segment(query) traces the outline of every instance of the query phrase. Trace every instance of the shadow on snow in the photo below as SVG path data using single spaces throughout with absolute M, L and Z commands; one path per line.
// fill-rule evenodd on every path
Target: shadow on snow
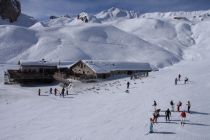
M 203 126 L 210 126 L 210 125 L 206 124 L 199 123 L 195 123 L 185 122 L 184 124 L 192 125 Z
M 160 123 L 173 124 L 177 124 L 179 123 L 175 122 L 169 121 L 171 122 L 158 122 L 156 123 Z
M 153 134 L 177 134 L 173 132 L 169 132 L 161 131 L 163 132 L 160 131 L 158 132 L 153 132 Z
M 195 111 L 190 111 L 190 114 L 195 114 L 206 115 L 210 115 L 210 113 L 199 112 Z

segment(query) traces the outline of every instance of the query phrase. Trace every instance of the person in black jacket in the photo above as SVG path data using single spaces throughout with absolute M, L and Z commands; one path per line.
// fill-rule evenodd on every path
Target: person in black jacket
M 64 95 L 65 91 L 64 86 L 61 91 L 61 95 L 64 99 Z
M 129 89 L 130 83 L 131 82 L 127 82 L 127 89 Z
M 181 79 L 181 74 L 179 74 L 178 77 L 178 81 L 182 80 Z
M 170 121 L 171 112 L 168 108 L 165 112 L 166 117 L 165 115 L 166 119 L 166 123 L 168 121 Z
M 170 102 L 171 107 L 171 111 L 174 112 L 174 103 L 172 99 Z
M 177 85 L 178 80 L 179 79 L 175 78 L 175 85 Z
M 189 114 L 190 112 L 191 104 L 189 100 L 186 105 L 187 105 L 187 108 Z
M 38 96 L 41 96 L 41 89 L 38 89 Z
M 155 100 L 152 106 L 154 106 L 154 110 L 156 111 L 157 107 L 156 109 L 157 103 Z
M 50 88 L 50 94 L 52 94 L 53 90 L 54 89 Z

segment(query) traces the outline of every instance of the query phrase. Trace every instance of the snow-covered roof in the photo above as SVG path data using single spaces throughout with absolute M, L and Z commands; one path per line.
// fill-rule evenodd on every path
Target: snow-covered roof
M 75 64 L 77 62 L 75 61 L 62 61 L 64 62 L 60 62 L 57 67 L 60 68 L 69 68 Z
M 76 62 L 74 61 L 63 61 L 53 62 L 42 60 L 40 61 L 22 61 L 20 62 L 21 66 L 43 66 L 52 67 L 65 68 L 69 68 Z
M 145 63 L 131 62 L 123 62 L 107 61 L 103 61 L 87 60 L 82 60 L 82 62 L 89 66 L 92 69 L 97 73 L 107 73 L 113 71 L 117 71 L 117 70 L 121 71 L 125 70 L 138 71 L 150 71 L 152 70 L 149 63 Z
M 42 61 L 21 61 L 20 64 L 22 66 L 53 66 L 51 67 L 55 66 L 55 68 L 58 64 L 58 62 L 54 62 Z
M 129 62 L 123 62 L 109 61 L 91 60 L 80 60 L 84 63 L 97 73 L 108 73 L 112 71 L 121 70 L 128 70 L 135 71 L 133 70 L 140 71 L 148 71 L 152 70 L 149 63 L 145 63 Z M 72 68 L 71 67 L 78 62 L 73 61 L 63 61 L 53 62 L 42 60 L 40 61 L 22 61 L 20 62 L 21 66 L 29 66 L 36 67 L 40 66 L 49 67 L 68 68 Z

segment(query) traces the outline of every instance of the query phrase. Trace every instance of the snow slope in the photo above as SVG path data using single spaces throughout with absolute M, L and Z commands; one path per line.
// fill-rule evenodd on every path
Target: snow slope
M 37 21 L 37 20 L 27 15 L 23 14 L 21 14 L 18 18 L 16 22 L 12 23 L 9 22 L 9 20 L 4 20 L 0 18 L 0 25 L 14 25 L 18 26 L 29 27 L 36 23 Z
M 131 81 L 129 77 L 115 80 L 103 81 L 96 83 L 81 83 L 73 80 L 73 86 L 69 88 L 69 95 L 64 98 L 57 96 L 49 95 L 49 87 L 61 89 L 60 85 L 35 85 L 31 87 L 16 85 L 3 85 L 3 71 L 8 68 L 13 67 L 13 65 L 5 64 L 0 64 L 0 139 L 5 140 L 44 140 L 48 139 L 57 140 L 111 140 L 115 139 L 124 140 L 132 139 L 133 140 L 149 140 L 154 139 L 169 140 L 206 140 L 210 139 L 210 108 L 209 104 L 210 96 L 210 86 L 209 82 L 210 76 L 210 59 L 209 52 L 210 50 L 209 31 L 210 20 L 208 16 L 208 11 L 187 13 L 160 13 L 146 14 L 142 15 L 138 18 L 128 19 L 129 18 L 103 21 L 100 23 L 85 23 L 75 20 L 64 22 L 67 19 L 54 19 L 57 21 L 49 21 L 50 24 L 39 22 L 29 28 L 25 27 L 6 25 L 0 25 L 0 37 L 1 41 L 0 48 L 0 57 L 1 63 L 8 62 L 15 62 L 20 59 L 28 60 L 32 60 L 44 58 L 50 60 L 59 60 L 94 59 L 124 61 L 148 62 L 159 67 L 170 66 L 161 69 L 156 72 L 152 72 L 148 78 L 144 78 Z M 161 115 L 165 115 L 163 111 L 170 107 L 169 103 L 172 99 L 176 104 L 179 100 L 183 102 L 181 109 L 186 110 L 186 104 L 189 99 L 192 105 L 191 112 L 187 117 L 185 126 L 180 125 L 180 118 L 178 112 L 172 112 L 171 123 L 166 123 L 164 116 L 160 116 L 158 123 L 154 127 L 155 134 L 148 134 L 149 126 L 149 118 L 152 116 L 153 110 L 152 104 L 155 99 L 158 104 L 158 108 L 162 109 Z M 179 73 L 182 75 L 181 81 L 175 87 L 174 80 Z M 129 93 L 125 93 L 127 80 L 131 83 Z M 185 19 L 178 20 L 173 17 L 181 15 L 186 16 L 187 20 Z M 189 77 L 190 82 L 187 84 L 183 84 L 183 80 L 185 76 Z M 37 91 L 40 87 L 43 96 L 37 96 Z
M 14 58 L 15 57 L 20 53 L 25 52 L 29 47 L 37 42 L 37 39 L 34 31 L 24 27 L 20 27 L 11 25 L 10 26 L 6 25 L 0 25 L 0 59 L 0 63 L 3 63 L 10 59 Z
M 95 15 L 96 16 L 90 15 L 90 17 L 95 17 L 87 24 L 77 18 L 61 17 L 43 22 L 37 22 L 33 26 L 27 27 L 15 26 L 17 27 L 11 27 L 11 25 L 0 25 L 2 36 L 6 36 L 1 40 L 2 44 L 10 45 L 10 48 L 5 50 L 5 45 L 1 45 L 0 48 L 5 56 L 1 61 L 1 63 L 10 62 L 17 63 L 17 61 L 21 59 L 30 60 L 34 59 L 39 60 L 43 58 L 55 61 L 62 60 L 67 60 L 69 61 L 81 59 L 114 60 L 142 62 L 148 62 L 157 67 L 163 67 L 171 65 L 178 62 L 183 59 L 183 51 L 187 48 L 193 46 L 195 43 L 192 28 L 201 23 L 208 22 L 209 17 L 208 15 L 208 11 L 190 14 L 181 12 L 179 13 L 161 13 L 145 14 L 140 16 L 136 13 L 116 8 L 112 8 Z M 187 15 L 187 20 L 178 20 L 173 18 L 180 15 L 183 16 Z M 10 30 L 11 34 L 8 34 L 8 30 L 5 26 L 9 28 L 17 28 L 14 30 Z M 13 40 L 17 40 L 16 43 L 10 44 L 9 39 Z M 10 50 L 17 49 L 22 51 L 12 51 L 13 55 L 11 56 Z M 103 15 L 113 15 L 102 19 Z M 18 34 L 19 38 L 18 39 L 12 34 Z M 23 37 L 22 34 L 23 28 L 25 30 Z M 203 20 L 199 20 L 202 16 Z M 27 36 L 26 41 L 24 37 Z
M 34 25 L 29 30 L 35 32 L 36 36 L 32 38 L 37 40 L 36 44 L 28 45 L 28 49 L 21 53 L 18 53 L 18 55 L 12 59 L 7 58 L 11 63 L 20 59 L 34 59 L 38 60 L 44 57 L 45 59 L 57 61 L 59 60 L 68 60 L 89 59 L 112 60 L 136 61 L 137 62 L 146 62 L 148 61 L 155 65 L 155 64 L 160 65 L 164 65 L 166 60 L 171 62 L 166 62 L 166 65 L 177 62 L 180 59 L 170 52 L 154 44 L 152 44 L 132 34 L 121 30 L 111 25 L 91 24 L 68 25 L 60 27 L 43 27 L 41 23 L 38 26 Z M 148 58 L 149 54 L 153 54 L 152 58 Z M 5 43 L 7 43 L 5 39 Z M 36 30 L 33 29 L 36 28 Z

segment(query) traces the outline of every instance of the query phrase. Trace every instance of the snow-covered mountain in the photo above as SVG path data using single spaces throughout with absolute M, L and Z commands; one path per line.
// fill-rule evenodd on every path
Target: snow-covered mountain
M 103 21 L 119 19 L 120 18 L 126 18 L 130 19 L 139 17 L 140 14 L 138 12 L 125 10 L 118 8 L 113 7 L 107 10 L 102 11 L 97 14 L 96 13 L 96 18 Z
M 158 67 L 165 67 L 158 71 L 149 73 L 149 77 L 132 80 L 129 77 L 125 78 L 101 81 L 96 83 L 83 83 L 72 80 L 72 85 L 67 88 L 69 93 L 63 98 L 49 93 L 50 88 L 61 90 L 63 88 L 58 84 L 44 86 L 42 85 L 34 85 L 30 87 L 25 87 L 18 85 L 4 85 L 3 80 L 4 70 L 15 67 L 17 65 L 5 64 L 0 64 L 0 139 L 7 140 L 102 140 L 209 140 L 210 122 L 210 107 L 209 103 L 210 95 L 210 85 L 209 81 L 210 77 L 210 42 L 209 38 L 210 34 L 210 22 L 209 11 L 201 11 L 197 12 L 183 12 L 151 13 L 143 14 L 136 18 L 129 18 L 125 17 L 103 20 L 99 22 L 91 22 L 86 23 L 76 18 L 61 17 L 43 22 L 37 22 L 33 25 L 29 27 L 20 25 L 0 25 L 0 63 L 12 62 L 16 63 L 19 59 L 26 60 L 39 60 L 43 58 L 47 60 L 66 60 L 89 59 L 112 60 L 143 62 L 148 62 Z M 172 99 L 176 105 L 180 100 L 182 102 L 181 110 L 187 110 L 186 102 L 191 101 L 191 111 L 187 115 L 184 126 L 180 125 L 180 112 L 172 112 L 170 122 L 166 122 L 165 117 L 165 109 L 171 109 L 170 102 Z M 157 108 L 161 109 L 157 124 L 154 124 L 154 133 L 148 133 L 150 126 L 150 120 L 154 111 L 154 106 L 152 106 L 154 100 L 157 100 Z M 181 79 L 175 86 L 174 79 L 181 73 Z M 127 92 L 126 83 L 130 82 L 129 92 Z M 190 78 L 188 82 L 184 84 L 184 77 Z M 41 89 L 41 96 L 37 96 L 38 89 Z
M 86 23 L 76 17 L 60 17 L 43 22 L 42 21 L 38 22 L 24 15 L 20 18 L 18 22 L 14 23 L 17 26 L 7 25 L 0 25 L 0 41 L 1 39 L 0 49 L 1 63 L 10 62 L 16 63 L 19 59 L 30 60 L 34 59 L 38 60 L 42 58 L 55 61 L 62 60 L 94 59 L 101 60 L 116 60 L 143 62 L 148 62 L 157 67 L 164 67 L 178 62 L 184 58 L 184 51 L 190 47 L 196 45 L 195 34 L 199 30 L 203 30 L 196 25 L 203 23 L 209 23 L 210 19 L 209 15 L 209 11 L 191 12 L 150 13 L 141 15 L 117 8 L 112 8 L 93 15 L 86 15 L 90 22 Z M 0 24 L 5 23 L 1 21 Z

